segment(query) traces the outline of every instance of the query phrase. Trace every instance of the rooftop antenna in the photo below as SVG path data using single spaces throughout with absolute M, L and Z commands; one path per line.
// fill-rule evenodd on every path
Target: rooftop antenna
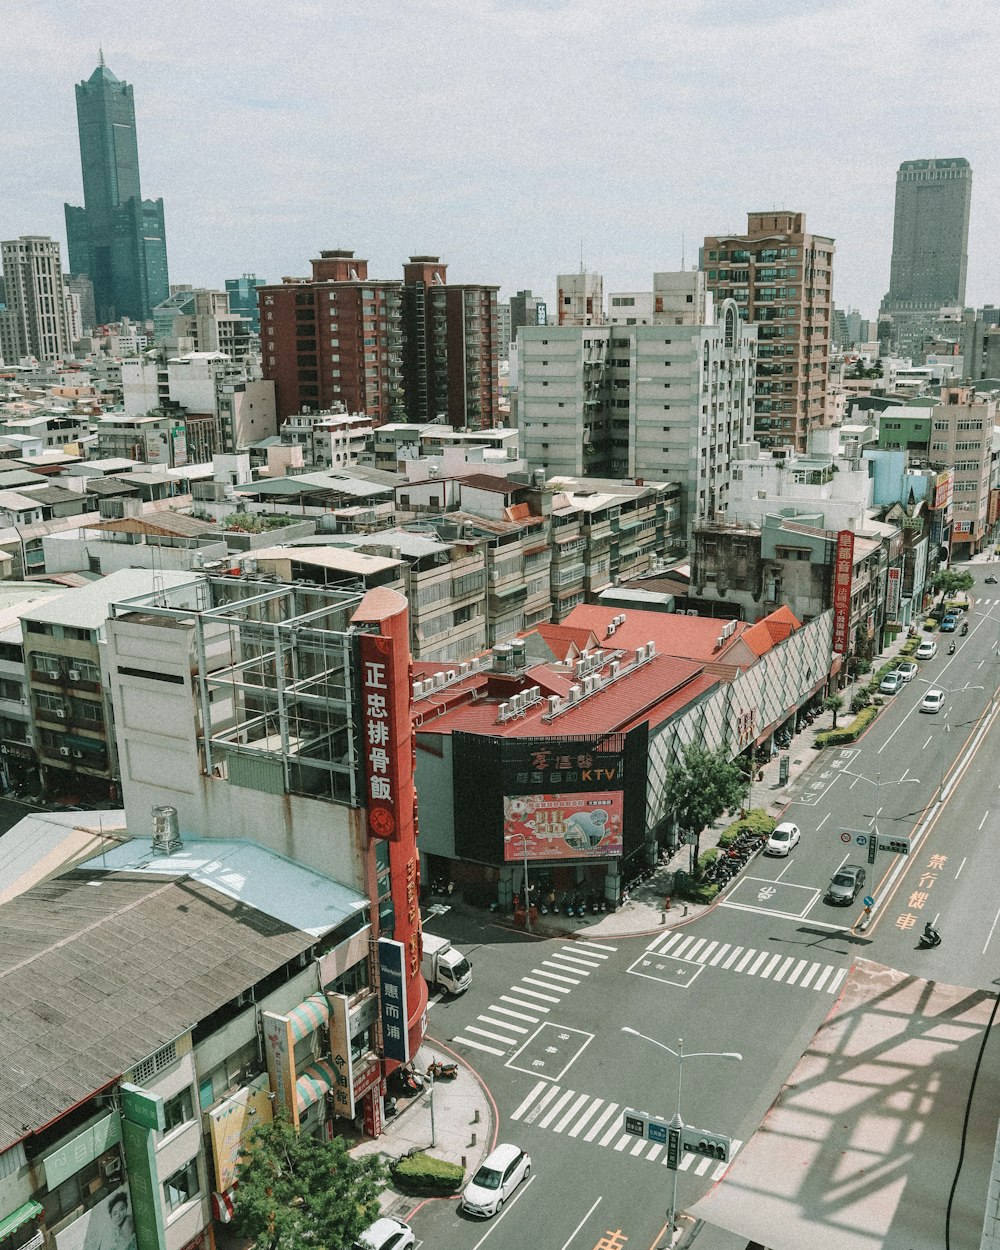
M 682 271 L 686 270 L 685 232 L 682 229 L 682 250 L 681 269 Z
M 103 53 L 103 46 L 99 44 L 99 67 L 105 67 L 105 61 Z
M 584 244 L 581 236 L 580 261 L 580 271 L 581 275 L 585 274 L 584 259 Z

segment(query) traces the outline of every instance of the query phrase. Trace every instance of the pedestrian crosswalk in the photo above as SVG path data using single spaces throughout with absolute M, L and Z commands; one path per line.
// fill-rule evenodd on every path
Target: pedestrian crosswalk
M 658 975 L 665 970 L 663 959 L 739 973 L 790 986 L 834 994 L 840 987 L 849 969 L 780 952 L 712 940 L 678 930 L 667 930 L 649 943 L 644 954 L 629 967 L 630 974 L 676 983 L 668 975 Z
M 539 1080 L 509 1118 L 605 1148 L 651 1162 L 667 1163 L 665 1145 L 634 1136 L 625 1132 L 623 1126 L 624 1105 Z M 678 1162 L 678 1171 L 691 1171 L 694 1176 L 710 1174 L 713 1181 L 721 1176 L 729 1164 L 685 1152 Z M 743 1143 L 740 1139 L 732 1139 L 729 1157 L 730 1161 Z
M 554 951 L 546 947 L 539 963 L 473 1021 L 451 1040 L 474 1049 L 499 1056 L 503 1055 L 513 1046 L 522 1044 L 527 1036 L 540 1026 L 566 995 L 600 969 L 617 948 L 610 945 L 582 941 L 563 945 Z

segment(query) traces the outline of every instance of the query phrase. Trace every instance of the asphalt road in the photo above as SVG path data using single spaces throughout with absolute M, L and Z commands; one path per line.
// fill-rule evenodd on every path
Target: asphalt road
M 683 1063 L 683 1122 L 730 1136 L 734 1153 L 756 1128 L 812 1034 L 827 1014 L 854 958 L 862 956 L 923 976 L 992 989 L 1000 934 L 1000 892 L 995 883 L 994 841 L 1000 834 L 1000 770 L 996 768 L 1000 631 L 1000 588 L 980 587 L 968 637 L 956 636 L 956 655 L 947 655 L 948 637 L 854 747 L 824 753 L 802 778 L 785 816 L 802 828 L 802 841 L 786 859 L 756 858 L 721 904 L 692 925 L 649 937 L 601 942 L 532 939 L 465 918 L 443 916 L 433 927 L 454 937 L 474 961 L 474 984 L 466 996 L 433 1004 L 428 1031 L 480 1070 L 498 1106 L 500 1141 L 514 1141 L 532 1154 L 533 1175 L 496 1219 L 480 1224 L 460 1215 L 454 1202 L 427 1204 L 413 1220 L 419 1240 L 444 1250 L 544 1246 L 559 1250 L 619 1250 L 660 1245 L 673 1174 L 663 1163 L 664 1149 L 624 1134 L 621 1115 L 627 1106 L 669 1119 L 677 1105 L 679 1064 L 671 1055 L 620 1030 L 627 1025 L 683 1052 L 741 1052 L 742 1061 L 693 1056 Z M 823 899 L 836 868 L 847 861 L 863 864 L 875 908 L 865 924 L 862 899 L 838 908 Z M 725 1165 L 687 1154 L 677 1175 L 680 1209 L 702 1195 Z M 908 856 L 879 850 L 874 865 L 868 862 L 868 840 L 878 835 L 912 840 Z M 945 940 L 935 951 L 915 949 L 925 919 L 938 920 Z M 930 685 L 946 690 L 945 709 L 935 716 L 917 710 Z

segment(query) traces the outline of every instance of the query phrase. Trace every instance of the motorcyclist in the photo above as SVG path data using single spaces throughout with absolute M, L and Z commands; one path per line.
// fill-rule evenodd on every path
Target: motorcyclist
M 968 634 L 969 626 L 967 621 L 963 621 L 960 632 L 963 636 Z
M 923 941 L 927 944 L 933 946 L 940 944 L 941 938 L 939 931 L 929 921 L 925 923 L 923 933 Z

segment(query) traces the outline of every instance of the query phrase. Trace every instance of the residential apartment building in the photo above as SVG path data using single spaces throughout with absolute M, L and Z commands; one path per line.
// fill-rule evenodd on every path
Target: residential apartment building
M 311 279 L 287 278 L 280 284 L 257 287 L 261 318 L 261 347 L 264 378 L 275 383 L 278 420 L 306 410 L 329 410 L 334 403 L 343 403 L 349 411 L 363 411 L 377 424 L 406 417 L 402 383 L 402 282 L 368 279 L 368 261 L 354 257 L 353 251 L 331 249 L 312 261 Z
M 764 447 L 785 446 L 805 450 L 808 429 L 825 421 L 832 305 L 833 238 L 806 232 L 805 214 L 777 211 L 748 213 L 747 232 L 705 237 L 702 261 L 708 288 L 718 299 L 733 298 L 745 320 L 759 325 L 754 402 L 754 436 Z
M 363 413 L 347 413 L 342 405 L 337 405 L 332 411 L 294 414 L 281 425 L 280 436 L 283 444 L 302 447 L 303 451 L 303 463 L 312 468 L 322 468 L 332 465 L 343 466 L 357 464 L 364 453 L 375 428 L 371 419 Z
M 533 294 L 529 288 L 518 292 L 509 299 L 510 317 L 510 344 L 516 343 L 520 327 L 529 326 L 546 325 L 548 320 L 548 311 L 546 302 Z
M 952 560 L 968 559 L 993 541 L 990 505 L 992 447 L 998 416 L 998 400 L 977 393 L 972 387 L 946 387 L 941 389 L 940 402 L 931 409 L 931 429 L 929 455 L 931 465 L 953 469 L 952 525 L 950 541 Z
M 408 421 L 420 423 L 443 417 L 455 428 L 491 428 L 499 419 L 498 363 L 500 352 L 496 286 L 447 284 L 447 267 L 437 256 L 412 256 L 404 268 L 402 295 L 403 381 Z
M 581 269 L 579 273 L 557 275 L 557 305 L 559 326 L 591 326 L 604 324 L 603 289 L 603 277 L 599 274 Z
M 257 350 L 257 336 L 253 333 L 251 320 L 231 310 L 228 291 L 199 290 L 192 293 L 191 311 L 178 313 L 173 319 L 172 332 L 173 337 L 190 339 L 196 352 L 224 353 L 232 361 L 242 361 Z
M 517 420 L 523 453 L 531 466 L 543 469 L 548 476 L 593 477 L 680 482 L 685 526 L 728 507 L 730 462 L 738 446 L 751 439 L 756 328 L 743 322 L 732 300 L 720 306 L 716 321 L 709 325 L 674 325 L 525 328 L 522 332 Z
M 71 346 L 59 244 L 46 236 L 24 236 L 0 243 L 5 290 L 6 309 L 0 312 L 0 360 L 14 365 L 23 358 L 32 356 L 40 360 L 58 360 L 69 354 Z
M 714 319 L 712 296 L 707 291 L 705 274 L 697 269 L 653 273 L 653 291 L 647 292 L 611 293 L 608 298 L 607 321 L 611 324 L 632 324 L 701 325 L 709 323 Z

